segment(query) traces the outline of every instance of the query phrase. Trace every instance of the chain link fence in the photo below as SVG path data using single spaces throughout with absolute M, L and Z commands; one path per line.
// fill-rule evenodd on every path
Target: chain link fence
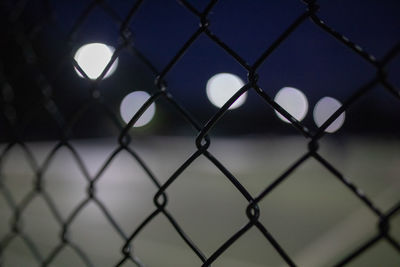
M 85 8 L 74 18 L 65 41 L 55 40 L 64 44 L 65 49 L 55 51 L 36 40 L 47 33 L 58 17 L 53 7 L 54 1 L 40 0 L 3 1 L 1 5 L 3 35 L 2 46 L 10 50 L 12 55 L 18 54 L 20 58 L 8 58 L 9 51 L 4 52 L 0 67 L 1 99 L 1 135 L 3 144 L 0 156 L 0 197 L 6 208 L 12 211 L 8 222 L 8 231 L 0 236 L 0 265 L 7 265 L 4 255 L 8 252 L 13 241 L 18 238 L 22 240 L 40 266 L 51 266 L 62 252 L 67 249 L 72 250 L 85 266 L 94 266 L 94 260 L 86 253 L 87 247 L 71 239 L 72 225 L 88 205 L 96 205 L 115 232 L 123 241 L 122 247 L 109 247 L 108 251 L 119 251 L 119 259 L 113 266 L 126 266 L 130 264 L 138 266 L 147 266 L 135 249 L 135 241 L 156 218 L 164 217 L 187 246 L 200 261 L 200 266 L 211 266 L 247 233 L 255 229 L 274 249 L 284 263 L 290 266 L 299 265 L 276 234 L 260 220 L 260 203 L 285 181 L 290 180 L 298 169 L 312 158 L 335 177 L 336 182 L 347 188 L 375 217 L 376 229 L 358 246 L 351 249 L 336 259 L 335 266 L 342 266 L 350 263 L 382 240 L 391 246 L 396 252 L 400 254 L 400 242 L 391 232 L 392 222 L 400 210 L 400 202 L 392 203 L 390 209 L 382 210 L 354 183 L 320 153 L 320 142 L 326 135 L 325 130 L 344 112 L 374 88 L 379 87 L 395 99 L 400 100 L 400 91 L 387 77 L 388 66 L 399 55 L 400 43 L 396 43 L 383 57 L 377 58 L 324 22 L 319 15 L 320 8 L 318 1 L 303 1 L 303 12 L 251 63 L 211 30 L 210 15 L 218 1 L 209 1 L 201 9 L 191 1 L 183 0 L 176 1 L 185 14 L 198 22 L 199 26 L 184 43 L 177 48 L 177 53 L 168 55 L 168 63 L 159 69 L 145 52 L 140 51 L 135 45 L 135 28 L 131 28 L 131 23 L 146 1 L 124 1 L 127 11 L 124 16 L 115 10 L 111 1 L 84 1 Z M 346 48 L 374 69 L 374 73 L 365 84 L 355 89 L 339 109 L 314 132 L 276 103 L 271 95 L 259 85 L 259 69 L 280 46 L 306 21 L 310 21 L 327 36 Z M 229 107 L 245 92 L 252 92 L 270 107 L 283 115 L 308 143 L 308 148 L 277 177 L 257 194 L 252 194 L 241 182 L 209 149 L 212 141 L 209 133 L 227 113 Z M 246 209 L 241 211 L 247 222 L 210 253 L 204 253 L 208 249 L 197 245 L 169 209 L 167 190 L 173 185 L 181 182 L 180 177 L 199 158 L 204 158 L 221 172 L 246 202 Z M 194 46 L 199 38 L 207 38 L 236 61 L 247 74 L 248 82 L 236 93 L 203 124 L 188 110 L 186 104 L 178 101 L 168 84 L 168 75 L 186 52 Z M 167 103 L 172 113 L 181 116 L 192 129 L 192 140 L 196 148 L 175 170 L 164 182 L 156 175 L 132 144 L 135 138 L 133 126 L 150 105 L 161 101 Z M 131 161 L 139 165 L 157 190 L 152 196 L 154 204 L 152 211 L 141 219 L 141 223 L 132 227 L 128 232 L 122 227 L 99 195 L 96 189 L 103 175 L 121 153 L 129 153 Z M 126 125 L 121 122 L 115 109 L 107 103 L 109 99 L 100 89 L 103 78 L 117 59 L 122 60 L 125 52 L 141 62 L 151 73 L 150 77 L 155 85 L 152 95 Z M 81 42 L 80 33 L 90 15 L 102 11 L 117 28 L 116 35 L 119 44 L 114 51 L 110 61 L 97 79 L 90 81 L 88 76 L 75 60 L 73 54 Z M 102 110 L 101 116 L 106 116 L 117 131 L 117 146 L 93 176 L 73 141 L 78 124 L 89 122 L 83 117 L 93 105 Z M 54 198 L 46 185 L 46 173 L 52 165 L 54 157 L 60 149 L 66 149 L 72 154 L 76 165 L 85 178 L 85 196 L 68 215 L 61 214 Z M 23 225 L 24 214 L 35 198 L 41 198 L 46 204 L 60 229 L 57 243 L 46 255 L 41 251 L 40 245 L 24 230 L 30 219 Z M 21 150 L 34 176 L 30 190 L 18 200 L 13 193 L 4 174 L 4 163 L 16 146 Z M 85 98 L 74 105 L 62 98 L 54 96 L 60 83 L 58 79 L 65 69 L 75 67 L 85 79 Z M 31 150 L 28 140 L 57 140 L 41 164 Z M 56 54 L 57 63 L 46 70 L 46 60 L 53 64 L 55 59 L 48 60 Z M 30 123 L 38 113 L 40 118 L 33 127 Z M 29 13 L 29 9 L 37 10 L 36 17 Z M 35 132 L 35 127 L 44 129 Z M 8 64 L 13 60 L 13 68 Z M 64 12 L 70 12 L 65 6 Z

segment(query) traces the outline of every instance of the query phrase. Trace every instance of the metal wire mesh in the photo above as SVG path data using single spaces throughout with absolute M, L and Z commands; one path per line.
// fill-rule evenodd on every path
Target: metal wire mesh
M 126 17 L 121 17 L 109 2 L 98 0 L 88 2 L 67 35 L 70 46 L 50 75 L 43 73 L 32 40 L 44 30 L 47 24 L 51 24 L 54 14 L 50 1 L 39 1 L 43 12 L 41 18 L 27 28 L 22 25 L 21 17 L 28 3 L 33 1 L 21 0 L 2 4 L 4 16 L 1 23 L 7 26 L 11 36 L 23 54 L 21 65 L 29 66 L 30 78 L 40 90 L 40 98 L 33 104 L 26 108 L 23 116 L 17 112 L 14 100 L 16 96 L 12 84 L 4 71 L 7 66 L 1 65 L 0 80 L 2 88 L 1 122 L 6 144 L 0 154 L 0 175 L 2 163 L 14 147 L 21 147 L 34 174 L 33 185 L 30 191 L 20 201 L 16 200 L 3 178 L 0 179 L 0 194 L 12 211 L 12 217 L 7 234 L 0 237 L 0 259 L 13 240 L 18 237 L 22 239 L 41 266 L 51 265 L 59 253 L 68 247 L 74 251 L 87 266 L 93 266 L 92 259 L 87 256 L 85 248 L 69 239 L 70 226 L 89 203 L 93 203 L 98 206 L 109 223 L 124 241 L 124 248 L 110 248 L 110 250 L 120 250 L 120 259 L 114 266 L 121 266 L 129 261 L 141 267 L 147 263 L 142 263 L 132 247 L 138 235 L 158 216 L 164 216 L 174 228 L 179 236 L 201 261 L 203 266 L 209 266 L 246 233 L 251 229 L 256 229 L 273 247 L 287 265 L 296 267 L 296 263 L 280 242 L 279 236 L 275 236 L 259 219 L 260 215 L 259 203 L 285 180 L 290 179 L 293 173 L 303 164 L 313 158 L 337 178 L 337 182 L 347 187 L 357 199 L 376 215 L 377 230 L 366 242 L 350 251 L 342 259 L 337 259 L 336 266 L 343 266 L 369 249 L 380 240 L 384 240 L 400 253 L 400 242 L 393 237 L 389 231 L 392 220 L 400 209 L 399 201 L 387 211 L 383 211 L 338 169 L 319 153 L 319 142 L 325 135 L 325 131 L 331 123 L 374 87 L 381 86 L 395 98 L 400 100 L 400 92 L 387 78 L 387 66 L 400 52 L 400 43 L 395 44 L 382 58 L 378 59 L 365 51 L 361 47 L 326 24 L 318 15 L 319 8 L 318 1 L 304 1 L 304 12 L 291 23 L 270 46 L 265 49 L 254 62 L 250 63 L 209 29 L 209 16 L 217 2 L 216 0 L 209 1 L 203 10 L 196 9 L 189 1 L 181 0 L 177 1 L 185 10 L 198 20 L 199 26 L 162 69 L 157 69 L 143 52 L 138 50 L 133 41 L 134 29 L 130 29 L 130 22 L 145 1 L 133 1 Z M 279 46 L 307 20 L 310 20 L 319 28 L 332 38 L 346 47 L 374 68 L 376 73 L 369 81 L 355 91 L 325 123 L 314 132 L 297 120 L 273 100 L 269 94 L 258 85 L 258 71 L 260 67 Z M 211 139 L 208 134 L 224 116 L 231 105 L 243 94 L 248 91 L 254 91 L 260 98 L 286 118 L 308 142 L 308 149 L 279 176 L 258 195 L 252 195 L 239 181 L 209 150 Z M 206 255 L 201 247 L 197 246 L 168 210 L 168 200 L 166 191 L 173 183 L 179 183 L 179 176 L 199 157 L 204 157 L 213 165 L 218 168 L 248 203 L 246 210 L 247 222 L 210 255 Z M 185 109 L 185 105 L 176 101 L 167 84 L 166 76 L 173 69 L 184 53 L 192 47 L 200 36 L 208 38 L 239 63 L 248 74 L 248 80 L 244 86 L 203 125 Z M 111 60 L 100 76 L 90 84 L 90 98 L 73 112 L 73 116 L 66 118 L 59 109 L 59 103 L 53 99 L 52 93 L 55 79 L 60 73 L 62 66 L 72 64 L 84 77 L 89 78 L 73 58 L 72 52 L 75 45 L 76 36 L 87 18 L 96 9 L 102 9 L 119 28 L 120 45 L 116 48 Z M 131 146 L 130 132 L 134 124 L 151 104 L 161 99 L 166 100 L 186 121 L 194 129 L 196 136 L 193 140 L 197 149 L 176 170 L 165 182 L 161 183 L 151 169 L 141 157 Z M 96 193 L 96 187 L 103 174 L 112 163 L 113 159 L 123 152 L 127 152 L 143 169 L 158 191 L 154 196 L 154 210 L 143 219 L 141 224 L 129 232 L 125 232 Z M 120 123 L 114 111 L 110 109 L 98 88 L 108 70 L 124 50 L 128 50 L 143 61 L 152 71 L 157 89 L 125 126 Z M 100 106 L 119 129 L 118 144 L 105 163 L 93 177 L 81 157 L 71 141 L 72 130 L 89 108 L 94 105 Z M 81 201 L 66 218 L 61 215 L 51 195 L 45 185 L 44 176 L 49 167 L 55 154 L 62 148 L 68 149 L 72 154 L 87 183 L 87 191 L 85 199 Z M 60 227 L 59 242 L 49 254 L 42 255 L 37 245 L 24 230 L 21 217 L 33 199 L 38 197 L 44 200 Z M 32 114 L 37 109 L 44 109 L 58 128 L 58 142 L 51 150 L 43 164 L 39 164 L 24 140 L 24 132 Z M 25 73 L 16 73 L 16 77 L 22 78 Z M 25 120 L 18 120 L 22 116 Z

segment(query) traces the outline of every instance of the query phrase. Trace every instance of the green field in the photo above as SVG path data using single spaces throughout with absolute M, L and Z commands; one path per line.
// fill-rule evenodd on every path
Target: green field
M 281 184 L 260 202 L 260 220 L 298 266 L 330 266 L 377 233 L 377 218 L 351 191 L 316 160 L 310 158 Z M 169 199 L 167 209 L 202 252 L 208 257 L 232 235 L 248 222 L 245 212 L 248 202 L 220 171 L 204 157 L 200 155 L 177 179 L 166 191 Z M 319 153 L 356 185 L 384 212 L 400 201 L 400 143 L 395 140 L 382 140 L 354 137 L 343 140 L 323 139 Z M 209 150 L 243 185 L 253 196 L 257 195 L 307 151 L 307 144 L 304 139 L 295 137 L 246 138 L 213 138 Z M 96 183 L 96 196 L 108 209 L 125 234 L 129 236 L 134 230 L 155 208 L 153 197 L 157 189 L 137 162 L 127 153 L 122 151 L 114 159 Z M 95 266 L 114 266 L 122 257 L 121 250 L 124 242 L 96 204 L 92 201 L 81 211 L 68 228 L 69 238 L 86 253 Z M 180 237 L 164 215 L 160 214 L 133 240 L 133 251 L 145 266 L 200 266 L 201 262 Z M 63 220 L 67 218 L 75 207 L 86 198 L 87 182 L 69 150 L 61 147 L 43 174 L 44 188 L 53 201 Z M 132 147 L 142 158 L 161 183 L 165 182 L 196 149 L 193 138 L 183 137 L 149 137 L 133 141 Z M 252 228 L 219 257 L 212 266 L 246 266 L 250 267 L 273 266 L 287 266 L 278 254 L 257 228 Z M 60 242 L 61 228 L 40 193 L 27 206 L 22 213 L 22 232 L 34 242 L 41 257 L 45 258 Z M 16 146 L 2 159 L 1 178 L 16 203 L 20 203 L 32 188 L 35 175 L 20 147 Z M 117 146 L 116 140 L 71 141 L 83 160 L 92 178 Z M 400 266 L 400 254 L 383 239 L 348 266 Z M 5 248 L 2 260 L 3 266 L 39 266 L 31 252 L 21 237 L 17 236 Z M 0 193 L 0 241 L 10 232 L 10 223 L 13 213 L 6 201 L 4 193 Z M 85 266 L 74 251 L 67 247 L 60 252 L 50 266 Z M 40 167 L 55 143 L 27 143 Z M 391 220 L 391 234 L 400 241 L 400 215 Z M 131 263 L 123 266 L 135 266 Z

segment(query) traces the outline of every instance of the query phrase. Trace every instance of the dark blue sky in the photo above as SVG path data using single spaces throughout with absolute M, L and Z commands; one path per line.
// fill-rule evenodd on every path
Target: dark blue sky
M 360 57 L 310 21 L 306 20 L 268 57 L 258 70 L 260 86 L 272 97 L 284 86 L 296 87 L 303 91 L 309 100 L 310 110 L 305 120 L 306 126 L 315 127 L 312 121 L 312 108 L 319 99 L 327 95 L 334 97 L 343 102 L 359 87 L 374 77 L 376 69 Z M 229 0 L 217 2 L 208 17 L 210 24 L 209 29 L 248 63 L 253 64 L 257 59 L 292 22 L 306 10 L 306 6 L 300 0 L 268 1 Z M 321 0 L 317 2 L 321 9 L 316 13 L 327 24 L 379 59 L 400 41 L 400 2 L 395 0 L 380 1 L 376 0 L 336 1 Z M 217 110 L 207 100 L 205 89 L 206 82 L 213 74 L 221 72 L 232 72 L 246 81 L 247 71 L 219 46 L 203 33 L 165 76 L 169 92 L 204 124 Z M 160 71 L 164 68 L 199 26 L 199 19 L 176 1 L 156 0 L 146 0 L 140 7 L 130 23 L 135 47 Z M 48 24 L 34 41 L 39 51 L 43 51 L 43 68 L 51 72 L 52 66 L 64 52 L 68 34 L 80 14 L 91 1 L 50 1 L 55 20 Z M 101 84 L 101 90 L 116 113 L 120 102 L 127 93 L 136 90 L 154 91 L 154 75 L 139 58 L 125 50 L 121 55 L 116 73 Z M 377 87 L 355 105 L 347 119 L 352 122 L 348 128 L 352 130 L 369 128 L 365 114 L 387 121 L 387 125 L 398 121 L 399 105 L 383 88 Z M 100 7 L 96 7 L 79 28 L 72 46 L 72 51 L 89 42 L 102 42 L 116 47 L 120 44 L 119 25 Z M 226 119 L 231 126 L 240 121 L 247 123 L 249 129 L 258 129 L 262 132 L 271 128 L 288 127 L 277 120 L 273 112 L 254 92 L 250 92 L 248 100 L 244 106 L 227 114 Z M 62 76 L 56 79 L 55 98 L 59 98 L 67 113 L 72 111 L 87 95 L 85 91 L 89 84 L 76 76 L 71 66 L 66 65 Z M 105 1 L 121 19 L 125 18 L 134 1 Z M 27 21 L 37 21 L 43 14 L 45 6 L 31 1 L 25 15 Z M 400 84 L 400 61 L 397 56 L 388 67 L 389 81 L 396 86 Z M 201 11 L 208 1 L 188 1 Z M 160 130 L 169 124 L 161 121 L 172 117 L 161 116 Z M 61 88 L 71 82 L 67 89 Z

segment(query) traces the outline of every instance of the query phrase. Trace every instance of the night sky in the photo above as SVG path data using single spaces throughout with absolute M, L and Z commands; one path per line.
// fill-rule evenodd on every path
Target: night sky
M 91 97 L 90 90 L 92 83 L 77 76 L 71 63 L 74 52 L 85 43 L 100 42 L 117 48 L 122 44 L 118 20 L 125 18 L 136 1 L 104 1 L 104 7 L 96 6 L 73 36 L 69 35 L 74 24 L 91 1 L 29 1 L 17 21 L 10 20 L 16 4 L 12 0 L 1 5 L 1 59 L 2 83 L 11 85 L 14 97 L 10 103 L 3 90 L 1 98 L 3 109 L 10 104 L 15 110 L 16 124 L 26 139 L 58 138 L 59 127 L 49 122 L 49 113 L 42 107 L 43 80 L 50 84 L 49 94 L 66 122 Z M 331 96 L 343 102 L 360 87 L 375 77 L 376 68 L 307 19 L 266 59 L 257 71 L 260 86 L 272 99 L 281 87 L 290 86 L 300 89 L 308 98 L 310 108 L 303 124 L 315 131 L 316 127 L 312 117 L 312 110 L 317 101 L 324 96 Z M 306 11 L 307 7 L 303 2 L 294 0 L 276 1 L 230 1 L 218 1 L 208 17 L 210 30 L 249 64 L 253 64 L 296 18 Z M 400 2 L 395 0 L 333 1 L 317 1 L 320 8 L 317 14 L 327 25 L 345 36 L 379 60 L 391 49 L 400 43 Z M 205 90 L 207 80 L 216 73 L 227 72 L 235 74 L 247 82 L 247 71 L 231 56 L 203 33 L 164 77 L 168 92 L 203 125 L 219 110 L 208 101 Z M 130 23 L 134 50 L 139 51 L 153 66 L 160 73 L 199 27 L 199 18 L 177 1 L 147 0 L 139 8 Z M 399 134 L 400 102 L 381 86 L 376 86 L 347 110 L 344 127 L 336 135 L 348 132 L 360 134 Z M 297 130 L 277 118 L 272 108 L 251 89 L 246 103 L 240 108 L 227 112 L 211 133 L 228 135 L 245 134 L 298 134 Z M 105 103 L 121 123 L 118 106 L 125 95 L 136 90 L 143 90 L 152 94 L 158 89 L 154 84 L 156 75 L 132 49 L 124 49 L 119 56 L 119 64 L 115 73 L 100 83 L 99 89 Z M 156 102 L 157 112 L 153 124 L 137 130 L 138 134 L 195 134 L 192 128 L 167 101 L 161 99 Z M 73 128 L 73 137 L 115 136 L 119 131 L 103 113 L 102 109 L 94 105 L 85 112 Z M 398 89 L 400 83 L 400 58 L 396 55 L 386 68 L 389 82 Z M 31 33 L 29 43 L 35 58 L 29 60 L 30 55 L 18 36 Z M 207 1 L 189 1 L 198 11 L 205 8 Z M 1 129 L 9 127 L 3 117 Z M 41 26 L 35 33 L 35 25 Z M 104 10 L 105 5 L 112 14 Z M 38 76 L 45 77 L 38 82 Z

